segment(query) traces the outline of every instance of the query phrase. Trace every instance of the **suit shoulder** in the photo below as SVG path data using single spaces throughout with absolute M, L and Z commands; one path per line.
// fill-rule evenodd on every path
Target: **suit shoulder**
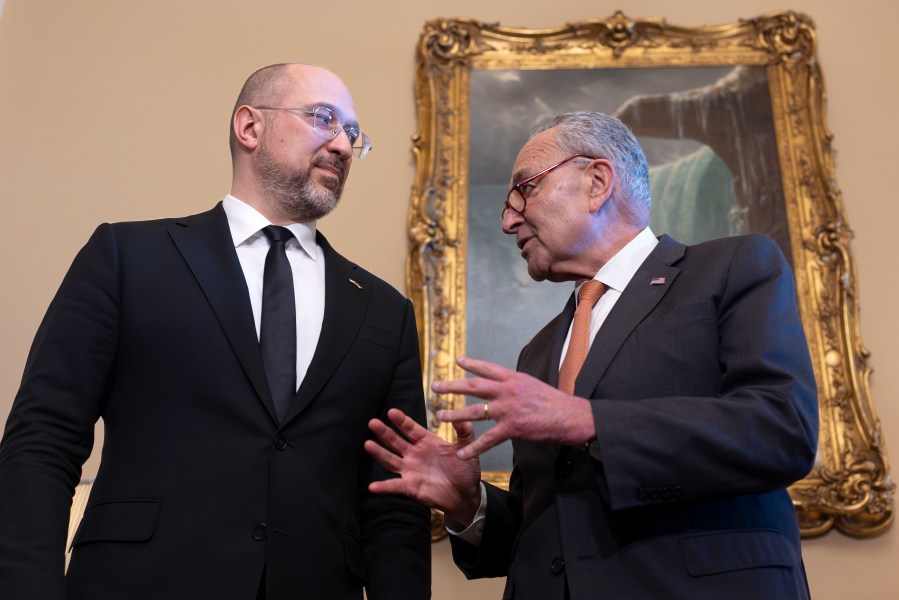
M 713 240 L 688 247 L 685 257 L 691 262 L 684 264 L 684 274 L 689 272 L 703 281 L 710 281 L 714 274 L 719 274 L 722 284 L 729 282 L 741 288 L 746 286 L 761 285 L 774 280 L 792 283 L 793 275 L 791 266 L 778 244 L 769 236 L 761 234 L 748 234 Z
M 724 257 L 731 257 L 735 255 L 743 255 L 759 257 L 778 257 L 783 258 L 783 253 L 777 243 L 769 236 L 758 233 L 740 235 L 715 239 L 688 246 L 687 254 Z
M 718 238 L 691 245 L 689 248 L 694 249 L 703 249 L 707 251 L 719 251 L 725 248 L 735 248 L 744 245 L 752 247 L 776 246 L 774 240 L 768 236 L 760 233 L 749 233 L 740 235 Z
M 167 229 L 174 225 L 187 226 L 213 222 L 217 220 L 223 220 L 223 223 L 227 224 L 227 219 L 223 209 L 218 205 L 212 209 L 203 212 L 185 216 L 177 217 L 167 217 L 152 219 L 127 221 L 123 221 L 111 223 L 104 223 L 101 227 L 107 226 L 112 228 L 117 231 L 128 232 Z

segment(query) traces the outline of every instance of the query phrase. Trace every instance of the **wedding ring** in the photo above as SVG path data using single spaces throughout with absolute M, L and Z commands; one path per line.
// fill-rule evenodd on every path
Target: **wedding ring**
M 483 406 L 484 412 L 483 420 L 489 420 L 489 404 L 488 402 L 484 402 Z

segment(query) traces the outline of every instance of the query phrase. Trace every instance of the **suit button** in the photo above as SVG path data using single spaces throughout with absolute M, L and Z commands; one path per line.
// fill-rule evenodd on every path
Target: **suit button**
M 646 502 L 648 498 L 645 489 L 641 488 L 637 490 L 636 495 L 636 499 L 640 502 Z
M 563 571 L 565 567 L 565 563 L 563 559 L 557 557 L 551 562 L 550 569 L 553 575 L 558 575 Z
M 566 460 L 558 466 L 556 471 L 558 479 L 566 479 L 572 476 L 573 471 L 572 460 Z
M 284 438 L 279 435 L 274 438 L 273 442 L 276 449 L 283 450 L 287 447 L 287 443 Z
M 254 539 L 258 541 L 266 540 L 267 534 L 267 525 L 264 523 L 259 523 L 254 526 L 252 533 Z

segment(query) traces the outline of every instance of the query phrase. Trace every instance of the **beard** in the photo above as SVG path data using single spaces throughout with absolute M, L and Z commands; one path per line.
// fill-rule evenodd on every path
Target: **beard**
M 307 170 L 285 167 L 277 161 L 270 151 L 264 137 L 257 152 L 257 165 L 260 182 L 266 195 L 271 202 L 286 213 L 290 219 L 300 223 L 322 218 L 331 212 L 338 204 L 346 177 L 346 166 L 338 159 L 327 153 L 313 158 Z M 328 178 L 321 184 L 313 181 L 311 173 L 315 166 L 324 164 L 332 167 L 340 173 L 339 182 Z

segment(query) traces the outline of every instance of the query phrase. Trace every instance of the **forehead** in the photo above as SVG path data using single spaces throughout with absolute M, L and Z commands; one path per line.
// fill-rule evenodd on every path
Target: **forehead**
M 512 178 L 513 182 L 519 181 L 546 168 L 561 159 L 561 152 L 555 140 L 555 133 L 552 129 L 540 133 L 527 142 L 520 151 L 513 167 Z
M 331 72 L 321 68 L 299 65 L 290 71 L 292 82 L 288 87 L 284 98 L 285 106 L 300 107 L 326 106 L 334 110 L 343 122 L 356 122 L 356 117 L 354 104 L 351 94 L 342 81 Z

